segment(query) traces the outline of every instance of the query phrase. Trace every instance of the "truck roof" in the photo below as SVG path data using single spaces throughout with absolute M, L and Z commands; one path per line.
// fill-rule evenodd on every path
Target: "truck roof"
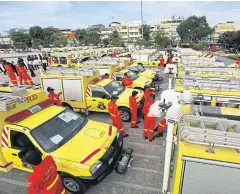
M 51 118 L 57 115 L 62 112 L 65 108 L 64 107 L 56 106 L 51 106 L 49 107 L 44 109 L 26 118 L 27 119 L 22 120 L 17 123 L 16 124 L 27 127 L 30 129 L 33 129 L 37 127 L 45 122 Z
M 103 87 L 107 85 L 108 84 L 114 80 L 108 79 L 104 79 L 102 80 L 101 80 L 95 84 L 94 85 L 102 86 Z

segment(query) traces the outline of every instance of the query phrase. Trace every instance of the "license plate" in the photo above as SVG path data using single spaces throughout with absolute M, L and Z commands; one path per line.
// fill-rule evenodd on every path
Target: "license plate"
M 113 162 L 113 158 L 114 157 L 110 158 L 108 162 L 109 164 L 109 165 Z

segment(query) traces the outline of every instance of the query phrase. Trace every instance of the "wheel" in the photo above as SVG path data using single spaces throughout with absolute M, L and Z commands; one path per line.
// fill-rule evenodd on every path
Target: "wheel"
M 124 107 L 120 107 L 122 108 L 119 108 L 120 114 L 120 116 L 123 122 L 129 122 L 131 119 L 131 114 L 129 109 Z
M 64 188 L 69 192 L 73 194 L 84 194 L 87 190 L 86 186 L 78 179 L 73 176 L 72 176 L 68 174 L 62 173 L 64 174 L 60 174 Z
M 71 110 L 73 110 L 72 106 L 67 103 L 63 102 L 62 103 L 64 107 L 67 107 Z

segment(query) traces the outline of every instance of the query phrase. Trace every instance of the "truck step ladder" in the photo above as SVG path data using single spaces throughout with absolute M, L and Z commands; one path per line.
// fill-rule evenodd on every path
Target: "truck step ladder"
M 58 68 L 54 68 L 46 72 L 47 73 L 41 72 L 41 74 L 52 75 L 61 75 L 59 74 L 65 75 L 86 76 L 92 76 L 99 72 L 98 70 L 94 68 L 90 68 L 84 67 L 85 68 L 80 68 L 76 70 L 74 69 Z
M 226 119 L 220 118 L 205 117 L 189 115 L 185 115 L 182 119 L 179 124 L 179 136 L 181 141 L 186 141 L 190 143 L 205 145 L 237 149 L 240 149 L 240 122 L 238 121 L 234 121 Z

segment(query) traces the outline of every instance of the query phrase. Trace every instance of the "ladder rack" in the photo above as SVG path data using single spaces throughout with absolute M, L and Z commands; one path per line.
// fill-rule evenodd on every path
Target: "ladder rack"
M 215 67 L 217 68 L 211 67 L 208 68 L 204 67 L 205 68 L 199 67 L 200 68 L 194 67 L 183 67 L 182 70 L 186 72 L 193 73 L 211 74 L 228 75 L 240 75 L 240 69 L 233 68 L 227 67 L 223 68 L 219 68 Z
M 0 111 L 7 111 L 11 109 L 10 107 L 17 102 L 24 102 L 26 101 L 25 96 L 28 94 L 26 88 L 24 88 L 14 87 L 12 93 L 4 92 L 0 92 Z
M 238 121 L 234 121 L 226 119 L 207 117 L 189 115 L 185 115 L 181 121 L 180 120 L 179 131 L 180 140 L 195 144 L 208 145 L 228 148 L 239 149 L 240 149 L 240 122 Z
M 77 70 L 73 69 L 59 68 L 54 68 L 46 72 L 47 73 L 42 72 L 40 73 L 47 75 L 73 75 L 78 76 L 76 75 L 81 76 L 92 76 L 98 73 L 99 72 L 98 70 L 94 68 L 90 68 L 84 67 L 85 68 L 80 68 Z
M 189 67 L 187 66 L 194 67 L 225 67 L 225 64 L 222 62 L 217 62 L 209 61 L 205 62 L 201 61 L 184 61 L 183 59 L 182 63 L 185 65 L 182 67 Z

